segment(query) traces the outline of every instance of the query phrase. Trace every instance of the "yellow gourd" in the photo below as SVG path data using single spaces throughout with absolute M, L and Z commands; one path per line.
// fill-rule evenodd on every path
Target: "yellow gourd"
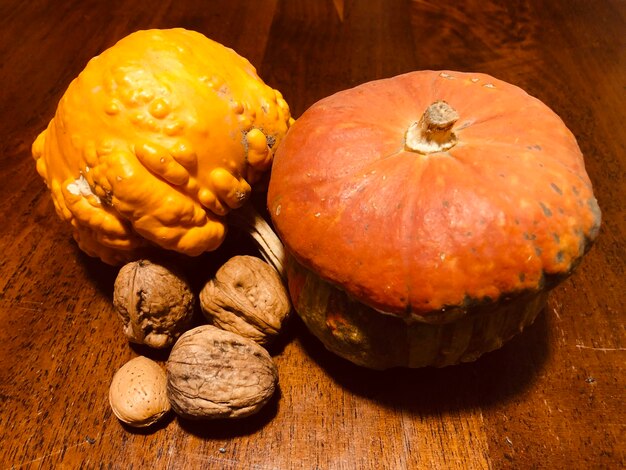
M 128 36 L 92 60 L 67 89 L 48 128 L 38 136 L 31 149 L 39 172 L 51 191 L 57 213 L 73 226 L 74 236 L 82 250 L 113 265 L 132 259 L 143 246 L 152 245 L 194 256 L 218 248 L 226 235 L 226 213 L 242 206 L 248 198 L 252 186 L 271 165 L 274 150 L 292 122 L 287 104 L 279 92 L 266 85 L 249 62 L 232 50 L 196 32 L 180 29 L 139 31 Z

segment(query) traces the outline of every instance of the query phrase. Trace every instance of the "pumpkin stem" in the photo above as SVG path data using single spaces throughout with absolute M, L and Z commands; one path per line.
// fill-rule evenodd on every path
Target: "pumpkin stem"
M 241 207 L 230 212 L 229 215 L 229 222 L 234 226 L 248 233 L 256 244 L 264 260 L 274 267 L 284 281 L 286 279 L 285 264 L 285 252 L 284 247 L 281 241 L 266 221 L 256 210 L 249 201 Z
M 412 124 L 407 131 L 406 136 L 406 147 L 410 150 L 423 154 L 427 154 L 444 151 L 454 146 L 457 142 L 457 138 L 455 134 L 452 130 L 453 126 L 459 118 L 457 111 L 444 101 L 440 100 L 430 105 L 426 110 L 419 121 Z

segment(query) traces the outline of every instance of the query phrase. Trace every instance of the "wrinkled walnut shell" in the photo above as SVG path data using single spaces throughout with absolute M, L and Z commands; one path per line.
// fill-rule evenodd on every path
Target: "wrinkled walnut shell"
M 109 391 L 109 401 L 113 412 L 119 420 L 133 427 L 147 427 L 158 421 L 166 415 L 171 408 L 167 395 L 167 381 L 165 371 L 155 362 L 143 356 L 139 356 L 124 364 L 115 374 L 112 380 Z
M 278 379 L 277 369 L 269 353 L 256 343 L 231 332 L 225 331 L 210 325 L 203 325 L 188 331 L 181 336 L 173 347 L 166 365 L 167 375 L 167 393 L 172 407 L 177 414 L 183 417 L 193 419 L 240 418 L 256 413 L 266 404 L 274 393 Z
M 147 260 L 141 260 L 129 263 L 121 268 L 114 285 L 113 304 L 123 324 L 124 335 L 132 342 L 147 345 L 154 348 L 166 348 L 172 345 L 180 335 L 191 326 L 194 308 L 194 295 L 188 283 L 182 275 L 167 267 Z
M 267 344 L 279 334 L 281 328 L 291 309 L 288 293 L 278 273 L 271 266 L 260 259 L 252 256 L 235 256 L 225 263 L 217 272 L 214 278 L 208 281 L 200 293 L 200 302 L 203 314 L 210 323 L 222 329 L 231 331 L 263 345 Z

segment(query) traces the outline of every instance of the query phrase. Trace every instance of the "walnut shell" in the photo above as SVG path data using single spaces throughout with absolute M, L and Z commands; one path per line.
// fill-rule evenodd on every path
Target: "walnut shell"
M 173 409 L 180 416 L 192 419 L 241 418 L 258 412 L 269 400 L 274 393 L 278 379 L 277 369 L 269 353 L 255 342 L 228 331 L 209 325 L 202 325 L 186 332 L 178 339 L 171 352 L 166 366 L 167 374 L 167 394 Z
M 262 345 L 266 345 L 279 334 L 281 328 L 291 309 L 288 293 L 278 273 L 271 266 L 260 259 L 252 256 L 235 256 L 225 263 L 217 272 L 214 278 L 208 281 L 199 294 L 202 312 L 208 321 L 219 328 L 237 333 Z
M 115 281 L 113 303 L 123 324 L 124 335 L 132 342 L 147 345 L 154 348 L 169 348 L 183 332 L 190 328 L 193 315 L 195 299 L 190 286 L 181 274 L 163 265 L 147 260 L 140 260 L 126 264 L 121 268 Z
M 131 360 L 124 365 L 114 374 L 109 391 L 109 401 L 113 412 L 119 420 L 133 427 L 147 427 L 163 418 L 171 408 L 167 395 L 167 381 L 165 371 L 155 362 L 143 356 L 139 356 Z

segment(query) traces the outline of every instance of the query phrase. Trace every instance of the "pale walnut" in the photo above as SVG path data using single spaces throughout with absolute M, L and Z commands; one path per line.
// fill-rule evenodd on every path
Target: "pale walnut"
M 160 349 L 170 347 L 182 333 L 191 327 L 195 300 L 191 287 L 181 274 L 172 269 L 148 260 L 138 260 L 122 267 L 115 281 L 113 303 L 123 323 L 124 334 L 132 342 Z
M 191 419 L 242 418 L 258 412 L 274 394 L 278 379 L 277 369 L 269 353 L 262 347 L 253 341 L 210 325 L 202 325 L 186 332 L 181 336 L 173 347 L 166 365 L 168 398 L 174 411 L 180 416 Z
M 157 363 L 143 356 L 139 356 L 129 361 L 116 372 L 112 380 L 109 391 L 109 401 L 113 412 L 119 420 L 133 427 L 146 427 L 155 423 L 164 417 L 171 408 L 167 395 L 167 381 L 165 372 Z
M 259 258 L 251 256 L 235 256 L 225 263 L 217 272 L 214 278 L 208 281 L 199 294 L 202 313 L 210 323 L 222 329 L 231 331 L 265 346 L 278 335 L 291 309 L 288 293 L 277 271 Z

